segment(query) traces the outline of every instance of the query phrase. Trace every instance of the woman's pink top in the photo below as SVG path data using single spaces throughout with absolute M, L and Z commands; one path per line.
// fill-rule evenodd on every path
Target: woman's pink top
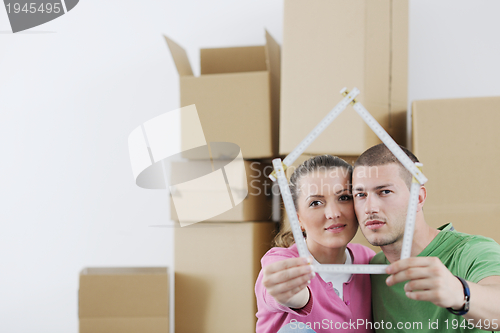
M 305 324 L 318 333 L 339 330 L 343 332 L 372 332 L 371 293 L 370 274 L 353 274 L 348 282 L 343 285 L 343 300 L 336 294 L 331 283 L 326 283 L 317 273 L 309 285 L 310 299 L 304 308 L 296 310 L 281 305 L 270 295 L 262 284 L 263 274 L 261 269 L 255 287 L 258 308 L 256 333 L 275 333 L 283 326 L 290 323 L 296 328 L 305 328 Z M 274 247 L 266 253 L 261 260 L 262 268 L 272 263 L 294 257 L 299 257 L 297 248 L 295 244 L 287 248 Z M 353 259 L 353 264 L 368 264 L 375 253 L 371 249 L 359 244 L 351 243 L 347 245 Z

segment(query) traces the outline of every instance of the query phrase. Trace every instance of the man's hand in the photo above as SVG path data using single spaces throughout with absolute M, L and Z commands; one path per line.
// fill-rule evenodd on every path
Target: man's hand
M 440 307 L 458 309 L 462 308 L 464 303 L 464 293 L 462 284 L 447 268 L 437 257 L 414 257 L 396 261 L 389 266 L 385 271 L 390 275 L 385 282 L 389 287 L 401 282 L 410 281 L 404 285 L 404 289 L 408 298 L 416 300 L 429 301 Z
M 272 296 L 281 304 L 288 307 L 297 309 L 305 306 L 309 300 L 309 291 L 306 287 L 309 285 L 310 281 L 315 275 L 308 259 L 304 258 L 292 258 L 280 261 L 267 265 L 263 271 L 263 278 L 262 282 L 268 293 Z

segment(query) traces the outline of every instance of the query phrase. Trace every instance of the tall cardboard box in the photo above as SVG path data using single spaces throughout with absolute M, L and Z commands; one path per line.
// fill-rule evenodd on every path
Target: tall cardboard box
M 169 281 L 166 267 L 153 267 L 133 268 L 121 267 L 119 268 L 86 268 L 81 271 L 80 276 L 79 299 L 79 333 L 169 333 Z
M 277 223 L 267 222 L 219 223 L 204 222 L 183 228 L 175 228 L 175 324 L 177 333 L 207 333 L 211 332 L 226 333 L 250 333 L 255 331 L 257 309 L 254 288 L 257 276 L 260 270 L 260 259 L 270 247 Z
M 286 0 L 284 4 L 284 19 L 280 124 L 280 154 L 287 156 L 343 97 L 338 92 L 344 87 L 351 89 L 356 86 L 361 92 L 357 98 L 398 143 L 405 144 L 407 95 L 408 21 L 408 0 Z M 307 149 L 305 153 L 316 154 L 333 153 L 339 155 L 359 155 L 366 149 L 380 141 L 353 109 L 350 105 Z
M 423 171 L 429 181 L 424 185 L 427 189 L 427 197 L 424 207 L 424 214 L 427 222 L 434 227 L 451 222 L 458 231 L 490 237 L 500 243 L 500 226 L 497 219 L 500 214 L 500 192 L 495 190 L 500 187 L 500 141 L 498 137 L 498 124 L 500 120 L 500 97 L 484 97 L 482 98 L 468 98 L 416 101 L 412 103 L 413 131 L 413 151 L 423 164 Z
M 242 201 L 230 209 L 221 214 L 208 219 L 205 221 L 229 222 L 270 221 L 272 217 L 273 194 L 272 189 L 273 182 L 266 176 L 272 171 L 272 165 L 270 161 L 257 161 L 243 160 L 245 174 L 238 174 L 238 179 L 232 179 L 232 184 L 231 191 L 223 184 L 222 188 L 217 188 L 210 183 L 204 188 L 197 187 L 192 189 L 204 197 L 213 197 L 215 198 L 231 196 L 233 199 L 238 196 L 244 196 L 247 188 L 248 193 Z M 229 161 L 219 160 L 214 160 L 212 165 L 210 161 L 196 160 L 187 160 L 183 161 L 171 161 L 171 168 L 170 183 L 174 184 L 192 179 L 211 173 L 213 169 L 217 170 L 226 166 Z M 196 222 L 200 221 L 200 210 L 208 210 L 209 200 L 196 207 L 189 203 L 189 193 L 177 193 L 173 192 L 172 196 L 185 197 L 188 201 L 185 203 L 193 209 L 183 211 L 183 217 L 186 222 Z M 171 197 L 171 219 L 178 222 L 178 218 L 174 202 Z
M 231 142 L 240 146 L 245 159 L 269 158 L 278 155 L 279 123 L 280 69 L 280 47 L 266 30 L 266 46 L 258 46 L 200 49 L 201 74 L 198 78 L 194 76 L 185 50 L 170 38 L 165 37 L 180 76 L 180 82 L 181 108 L 195 103 L 207 142 Z M 190 126 L 190 122 L 181 115 L 181 144 L 183 152 L 193 130 Z M 185 158 L 196 159 L 200 157 L 184 152 L 182 156 Z M 211 156 L 216 159 L 220 156 Z

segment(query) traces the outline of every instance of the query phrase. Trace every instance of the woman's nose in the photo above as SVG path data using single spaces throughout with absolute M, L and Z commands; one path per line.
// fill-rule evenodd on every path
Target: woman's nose
M 325 216 L 328 220 L 329 219 L 339 218 L 341 214 L 340 215 L 340 211 L 336 206 L 332 205 L 326 205 L 325 208 Z

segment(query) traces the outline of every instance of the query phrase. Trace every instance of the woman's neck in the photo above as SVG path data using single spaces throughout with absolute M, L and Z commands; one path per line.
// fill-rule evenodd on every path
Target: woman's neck
M 346 261 L 346 246 L 338 248 L 334 248 L 318 247 L 308 243 L 306 238 L 306 242 L 311 255 L 321 264 L 344 264 Z

